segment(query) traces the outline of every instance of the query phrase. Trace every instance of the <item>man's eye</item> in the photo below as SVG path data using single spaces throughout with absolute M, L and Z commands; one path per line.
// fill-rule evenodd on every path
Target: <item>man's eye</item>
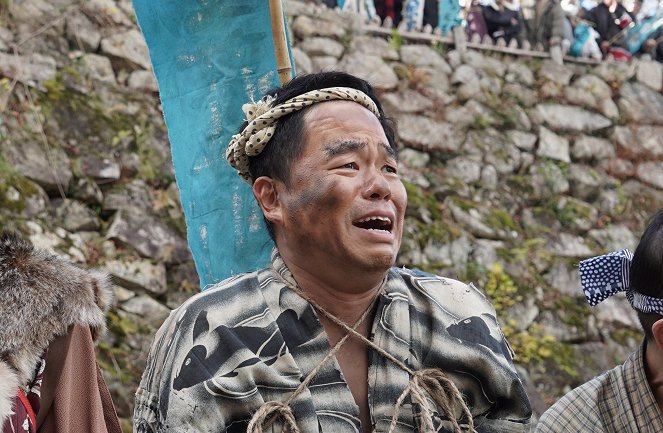
M 398 169 L 394 166 L 388 165 L 384 167 L 384 170 L 389 173 L 397 174 L 398 173 Z
M 345 164 L 340 167 L 343 168 L 352 169 L 354 170 L 358 169 L 358 165 L 354 162 L 350 162 L 350 163 Z

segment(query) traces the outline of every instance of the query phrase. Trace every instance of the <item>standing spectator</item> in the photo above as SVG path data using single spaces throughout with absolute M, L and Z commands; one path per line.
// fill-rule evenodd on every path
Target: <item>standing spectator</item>
M 432 28 L 438 27 L 439 21 L 438 0 L 424 0 L 423 21 L 424 26 L 430 24 Z
M 382 20 L 386 19 L 387 17 L 391 18 L 392 22 L 396 27 L 398 25 L 402 17 L 401 12 L 403 5 L 403 0 L 375 0 L 375 4 L 376 12 Z
M 402 19 L 404 19 L 406 24 L 405 28 L 409 31 L 422 28 L 426 25 L 430 25 L 434 28 L 438 26 L 439 15 L 438 6 L 438 0 L 403 0 L 402 5 Z
M 547 51 L 551 46 L 560 45 L 564 37 L 565 26 L 564 22 L 565 18 L 563 9 L 561 7 L 559 0 L 537 0 L 534 6 L 534 15 L 532 19 L 525 21 L 525 29 L 527 33 L 527 38 L 533 47 L 540 43 Z
M 439 23 L 439 17 L 438 0 L 374 0 L 376 13 L 383 20 L 390 16 L 394 25 L 398 27 L 404 16 L 407 24 L 406 29 L 411 30 L 417 28 L 422 28 L 427 25 L 431 25 L 432 28 L 436 28 Z
M 642 53 L 647 53 L 656 61 L 663 62 L 663 9 L 655 2 L 646 0 L 643 2 L 637 1 L 634 3 L 634 7 L 632 13 L 636 18 L 637 24 L 633 29 L 628 31 L 625 40 L 626 40 L 625 46 L 631 53 L 636 49 Z
M 522 27 L 522 20 L 518 0 L 511 2 L 504 0 L 492 0 L 482 6 L 483 15 L 488 33 L 494 41 L 502 38 L 508 43 L 515 38 L 520 46 L 520 35 Z
M 467 23 L 466 28 L 466 33 L 469 39 L 475 34 L 479 35 L 480 40 L 483 40 L 484 36 L 488 33 L 486 24 L 485 20 L 483 16 L 482 7 L 478 0 L 472 0 L 467 13 L 466 19 Z
M 634 23 L 634 18 L 618 0 L 605 0 L 587 13 L 586 19 L 593 23 L 596 30 L 599 36 L 598 41 L 600 47 L 603 53 L 607 53 L 611 46 L 615 46 L 622 47 L 624 40 L 625 30 Z
M 370 20 L 377 15 L 375 6 L 373 0 L 344 0 L 342 1 L 337 1 L 337 6 L 343 11 L 356 13 Z

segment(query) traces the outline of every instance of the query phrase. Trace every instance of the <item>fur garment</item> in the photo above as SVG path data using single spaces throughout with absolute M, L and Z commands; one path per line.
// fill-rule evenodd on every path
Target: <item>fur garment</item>
M 38 359 L 54 338 L 65 333 L 70 326 L 77 323 L 90 326 L 96 337 L 105 331 L 105 313 L 112 303 L 112 289 L 106 274 L 79 268 L 49 253 L 38 250 L 15 234 L 3 233 L 0 237 L 0 426 L 4 425 L 4 420 L 12 414 L 12 401 L 16 394 L 16 386 L 24 386 L 32 379 Z

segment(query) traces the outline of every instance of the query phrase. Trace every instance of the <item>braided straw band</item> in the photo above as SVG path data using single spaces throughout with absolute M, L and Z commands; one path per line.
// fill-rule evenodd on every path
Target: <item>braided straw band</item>
M 226 157 L 230 164 L 246 182 L 251 183 L 249 171 L 249 157 L 258 155 L 262 152 L 274 133 L 278 120 L 282 117 L 303 109 L 316 103 L 338 100 L 347 100 L 359 103 L 377 116 L 381 117 L 376 104 L 363 92 L 353 88 L 343 87 L 332 87 L 308 92 L 290 99 L 274 107 L 270 107 L 273 97 L 250 104 L 244 104 L 243 108 L 248 124 L 242 132 L 233 136 L 226 152 Z

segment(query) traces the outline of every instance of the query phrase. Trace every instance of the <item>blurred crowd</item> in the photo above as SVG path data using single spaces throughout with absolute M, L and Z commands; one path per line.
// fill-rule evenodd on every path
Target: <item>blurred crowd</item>
M 319 0 L 328 6 L 358 12 L 370 18 L 378 17 L 382 20 L 389 18 L 396 27 L 403 22 L 408 30 L 420 29 L 428 25 L 434 28 L 440 27 L 443 34 L 459 23 L 465 24 L 468 36 L 478 34 L 482 40 L 489 36 L 495 42 L 501 39 L 508 45 L 522 47 L 526 40 L 532 47 L 541 46 L 545 51 L 558 44 L 565 53 L 579 57 L 588 57 L 598 59 L 610 57 L 619 60 L 626 60 L 645 53 L 657 61 L 663 61 L 663 13 L 662 0 L 469 0 L 385 0 Z

